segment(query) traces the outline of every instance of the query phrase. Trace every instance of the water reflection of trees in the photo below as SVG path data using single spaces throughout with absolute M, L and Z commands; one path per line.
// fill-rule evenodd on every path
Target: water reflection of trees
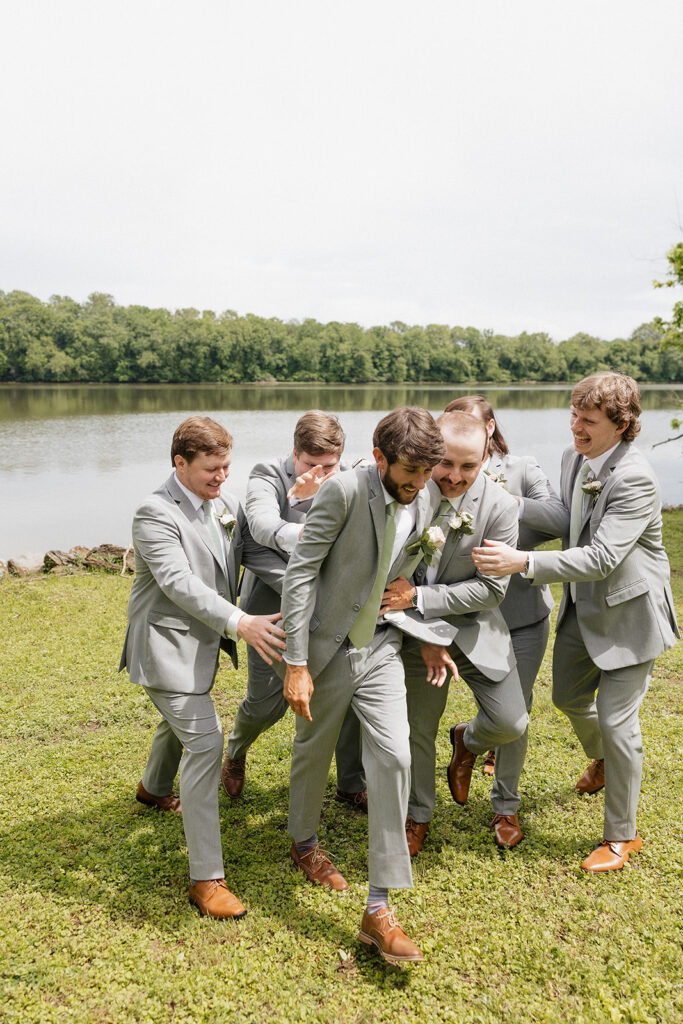
M 381 412 L 404 405 L 419 405 L 435 410 L 443 407 L 457 395 L 477 392 L 486 396 L 495 409 L 537 410 L 567 408 L 570 402 L 571 388 L 562 386 L 472 387 L 388 385 L 321 386 L 189 385 L 17 385 L 0 387 L 0 421 L 116 415 L 178 412 L 179 416 L 209 409 L 231 411 L 304 411 L 311 408 L 322 408 L 341 412 L 370 411 Z M 644 386 L 642 390 L 642 405 L 645 410 L 676 410 L 680 405 L 680 398 L 674 389 Z

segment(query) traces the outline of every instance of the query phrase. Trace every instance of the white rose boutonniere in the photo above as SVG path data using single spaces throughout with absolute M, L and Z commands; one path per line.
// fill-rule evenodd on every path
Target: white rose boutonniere
M 590 496 L 593 504 L 596 502 L 603 487 L 603 484 L 593 475 L 589 475 L 586 479 L 581 488 L 583 492 Z
M 492 473 L 488 470 L 484 470 L 484 474 L 489 477 L 492 481 L 497 483 L 503 487 L 503 489 L 506 489 L 507 480 L 503 473 L 495 474 Z
M 221 513 L 217 515 L 217 519 L 220 524 L 226 531 L 229 540 L 231 539 L 237 522 L 236 518 L 228 509 L 224 505 Z
M 436 551 L 444 545 L 445 541 L 445 537 L 443 532 L 439 526 L 430 526 L 424 530 L 421 536 L 418 540 L 407 546 L 406 551 L 409 555 L 415 553 L 421 549 L 425 563 L 429 566 Z
M 465 535 L 471 535 L 473 532 L 473 518 L 471 514 L 466 512 L 452 513 L 447 522 L 448 527 L 453 530 L 456 536 Z

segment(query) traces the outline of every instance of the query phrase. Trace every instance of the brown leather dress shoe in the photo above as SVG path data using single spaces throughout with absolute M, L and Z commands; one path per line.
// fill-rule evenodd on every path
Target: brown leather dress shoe
M 361 791 L 348 793 L 337 788 L 334 799 L 339 802 L 343 802 L 347 803 L 357 810 L 366 814 L 368 813 L 367 790 L 365 789 Z
M 591 872 L 603 872 L 622 869 L 632 853 L 638 853 L 642 847 L 642 839 L 637 832 L 635 838 L 629 841 L 618 841 L 614 842 L 602 841 L 598 848 L 591 853 L 580 865 L 583 870 Z
M 180 799 L 173 793 L 167 796 L 156 796 L 147 792 L 140 781 L 136 794 L 136 800 L 145 805 L 164 811 L 170 811 L 179 814 L 181 813 L 181 806 Z
M 201 915 L 222 919 L 230 918 L 235 919 L 243 917 L 246 913 L 246 909 L 239 900 L 228 888 L 224 878 L 204 881 L 199 881 L 190 885 L 189 892 L 190 903 L 197 907 Z
M 494 776 L 495 774 L 495 750 L 489 750 L 485 757 L 482 769 L 483 775 Z
M 576 784 L 575 789 L 580 794 L 593 794 L 604 788 L 605 783 L 604 768 L 604 759 L 593 759 L 581 777 Z
M 419 823 L 415 821 L 409 816 L 406 821 L 405 828 L 409 852 L 412 857 L 421 851 L 424 839 L 429 829 L 430 822 Z
M 451 794 L 456 803 L 463 805 L 467 802 L 473 768 L 476 760 L 477 755 L 470 752 L 464 745 L 463 736 L 468 723 L 461 723 L 450 728 L 450 738 L 453 749 L 453 755 L 447 769 L 447 778 Z
M 221 774 L 221 783 L 226 794 L 232 799 L 238 799 L 241 795 L 244 786 L 245 778 L 245 770 L 246 756 L 232 760 L 226 752 L 222 765 Z
M 519 824 L 518 813 L 507 815 L 496 814 L 491 823 L 494 830 L 494 836 L 497 846 L 504 848 L 510 848 L 515 846 L 523 839 L 523 833 Z
M 311 850 L 301 855 L 293 842 L 289 855 L 295 865 L 300 868 L 310 881 L 339 892 L 348 890 L 350 886 L 319 845 L 314 846 Z
M 422 952 L 412 941 L 400 926 L 392 909 L 387 907 L 371 914 L 366 910 L 363 917 L 359 933 L 359 940 L 367 945 L 374 944 L 386 961 L 392 964 L 424 961 L 425 957 Z

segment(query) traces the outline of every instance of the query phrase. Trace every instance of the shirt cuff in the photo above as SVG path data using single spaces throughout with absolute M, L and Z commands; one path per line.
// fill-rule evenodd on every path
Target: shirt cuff
M 230 616 L 225 626 L 223 635 L 227 638 L 235 640 L 238 640 L 237 625 L 245 613 L 239 609 L 236 609 Z
M 284 654 L 283 659 L 286 664 L 294 666 L 306 666 L 308 662 L 304 661 L 292 660 Z
M 423 587 L 416 587 L 417 609 L 420 614 L 424 615 L 424 610 Z
M 524 514 L 524 498 L 520 496 L 519 500 L 518 513 L 518 520 L 522 521 Z
M 278 545 L 285 553 L 290 554 L 293 552 L 298 540 L 303 524 L 299 523 L 286 523 L 275 533 L 275 540 Z
M 295 507 L 300 504 L 301 504 L 305 501 L 309 501 L 309 498 L 300 498 L 294 495 L 293 495 L 288 499 L 291 507 Z
M 526 572 L 521 572 L 520 575 L 526 578 L 530 579 L 534 577 L 534 556 L 533 552 L 528 552 L 528 568 Z

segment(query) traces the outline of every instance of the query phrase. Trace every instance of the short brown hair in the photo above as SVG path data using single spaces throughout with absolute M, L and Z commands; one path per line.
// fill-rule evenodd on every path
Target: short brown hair
M 488 449 L 502 455 L 509 455 L 509 448 L 499 428 L 492 406 L 483 396 L 476 394 L 459 397 L 450 402 L 445 408 L 444 412 L 449 413 L 455 411 L 461 411 L 474 414 L 473 409 L 479 409 L 485 424 L 493 418 L 495 425 L 494 432 L 488 440 Z
M 405 406 L 391 412 L 380 421 L 373 434 L 373 446 L 380 449 L 389 464 L 392 465 L 401 460 L 409 464 L 433 467 L 441 460 L 445 452 L 445 445 L 437 425 L 430 413 L 423 408 Z
M 296 424 L 294 434 L 294 449 L 297 454 L 304 452 L 314 456 L 332 454 L 341 455 L 345 442 L 345 436 L 337 417 L 319 410 L 310 410 L 299 418 Z
M 628 375 L 616 372 L 603 372 L 588 376 L 574 386 L 571 397 L 572 406 L 579 409 L 594 408 L 602 409 L 610 420 L 618 426 L 627 425 L 620 439 L 630 444 L 640 432 L 641 427 L 638 421 L 641 412 L 639 386 L 637 382 Z
M 456 434 L 464 435 L 477 433 L 481 433 L 483 443 L 482 454 L 482 461 L 487 453 L 488 437 L 485 422 L 477 416 L 465 411 L 457 410 L 451 411 L 447 410 L 438 417 L 437 424 L 440 429 L 446 428 Z
M 176 455 L 181 455 L 187 462 L 191 462 L 199 452 L 218 455 L 230 452 L 232 448 L 233 439 L 229 432 L 219 423 L 211 418 L 196 415 L 187 418 L 178 426 L 173 436 L 171 451 L 172 466 Z

